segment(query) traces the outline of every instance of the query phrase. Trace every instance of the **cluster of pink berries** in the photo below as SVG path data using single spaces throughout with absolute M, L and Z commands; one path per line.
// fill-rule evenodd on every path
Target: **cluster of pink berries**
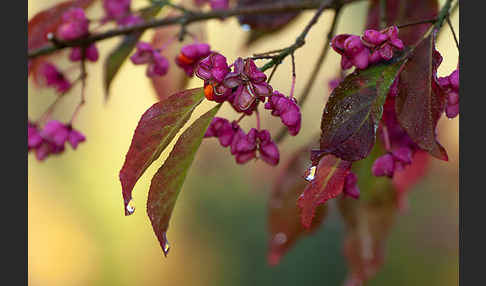
M 40 131 L 37 125 L 29 121 L 28 124 L 28 151 L 34 150 L 38 160 L 41 161 L 50 155 L 59 154 L 65 150 L 65 143 L 69 142 L 73 149 L 77 148 L 78 144 L 86 140 L 85 136 L 77 130 L 73 129 L 71 125 L 67 125 L 55 120 L 51 120 L 45 124 L 45 126 Z
M 277 165 L 280 157 L 278 148 L 275 142 L 272 141 L 268 130 L 259 130 L 252 128 L 247 134 L 243 131 L 236 121 L 230 122 L 226 119 L 218 117 L 214 117 L 209 127 L 205 134 L 205 138 L 215 137 L 219 139 L 220 144 L 224 147 L 230 146 L 230 153 L 235 156 L 235 159 L 238 164 L 243 164 L 255 158 L 258 150 L 261 159 L 271 165 Z
M 361 37 L 356 35 L 344 34 L 338 35 L 333 38 L 331 42 L 332 48 L 337 52 L 342 55 L 341 62 L 342 69 L 348 69 L 354 66 L 358 69 L 365 69 L 369 66 L 385 60 L 390 60 L 393 56 L 395 51 L 400 51 L 404 49 L 404 44 L 398 37 L 398 29 L 396 26 L 392 26 L 382 31 L 371 30 L 366 30 Z
M 272 110 L 272 115 L 280 117 L 283 124 L 287 126 L 290 134 L 295 136 L 300 131 L 301 123 L 301 116 L 300 109 L 294 99 L 285 96 L 272 88 L 267 82 L 267 77 L 255 64 L 252 59 L 237 58 L 234 63 L 228 65 L 226 58 L 218 52 L 211 51 L 210 46 L 204 43 L 194 43 L 183 47 L 175 60 L 176 64 L 190 77 L 195 75 L 204 81 L 204 94 L 208 100 L 220 103 L 227 102 L 238 112 L 249 116 L 257 109 L 259 101 L 265 103 L 265 109 Z M 217 137 L 223 147 L 231 146 L 231 153 L 235 156 L 237 163 L 243 164 L 256 157 L 257 151 L 262 159 L 269 164 L 276 165 L 279 160 L 278 146 L 272 140 L 269 131 L 252 128 L 247 134 L 242 130 L 236 121 L 232 122 L 222 118 L 215 118 L 208 129 L 205 137 Z M 133 57 L 137 58 L 144 57 L 139 48 Z
M 143 42 L 138 42 L 137 45 L 137 50 L 130 58 L 134 64 L 139 65 L 147 64 L 146 74 L 148 77 L 161 76 L 165 75 L 168 71 L 169 67 L 169 62 L 166 57 L 162 56 L 159 50 L 153 48 L 149 43 Z
M 102 22 L 114 21 L 120 26 L 128 26 L 137 24 L 143 21 L 139 16 L 135 15 L 131 12 L 131 0 L 104 0 L 103 5 L 105 16 Z

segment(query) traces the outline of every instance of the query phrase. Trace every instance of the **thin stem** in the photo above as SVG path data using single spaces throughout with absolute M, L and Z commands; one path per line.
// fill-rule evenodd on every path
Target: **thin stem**
M 454 29 L 450 20 L 449 16 L 447 16 L 446 19 L 448 25 L 452 33 L 455 43 L 457 47 L 458 51 L 460 51 L 458 38 L 457 37 Z
M 309 95 L 319 73 L 330 48 L 330 43 L 336 32 L 337 26 L 338 21 L 341 14 L 341 7 L 337 7 L 335 11 L 330 29 L 329 29 L 323 49 L 322 49 L 318 59 L 315 64 L 310 77 L 307 82 L 300 98 L 298 102 L 301 108 L 305 102 Z M 286 127 L 282 127 L 278 133 L 275 140 L 277 143 L 283 140 L 289 131 Z
M 271 79 L 272 79 L 274 74 L 275 74 L 276 68 L 277 70 L 278 65 L 275 65 L 272 70 L 268 78 L 267 83 L 270 83 Z
M 397 28 L 403 28 L 412 26 L 421 24 L 432 23 L 436 22 L 438 19 L 439 18 L 434 18 L 432 19 L 422 20 L 405 24 L 401 25 L 397 25 Z
M 263 71 L 267 70 L 275 65 L 279 65 L 283 60 L 287 56 L 294 53 L 298 48 L 302 47 L 305 43 L 305 39 L 311 28 L 315 25 L 322 14 L 326 9 L 339 7 L 341 4 L 337 1 L 333 1 L 329 0 L 321 3 L 318 9 L 312 18 L 301 33 L 296 39 L 294 43 L 290 46 L 284 49 L 269 62 L 259 69 Z
M 45 123 L 50 117 L 55 108 L 59 103 L 64 96 L 60 95 L 58 95 L 56 99 L 48 108 L 42 115 L 38 120 L 38 124 L 41 125 Z
M 149 29 L 163 26 L 188 24 L 212 19 L 224 18 L 242 15 L 251 15 L 274 14 L 311 9 L 315 9 L 319 7 L 331 8 L 331 1 L 313 0 L 302 0 L 300 1 L 285 1 L 274 3 L 269 3 L 252 5 L 225 10 L 217 10 L 206 12 L 195 12 L 185 13 L 180 16 L 167 17 L 160 19 L 154 19 L 145 21 L 139 24 L 133 25 L 126 27 L 120 27 L 98 34 L 93 34 L 84 38 L 71 41 L 61 41 L 56 44 L 50 44 L 38 49 L 28 52 L 28 58 L 31 59 L 43 55 L 49 54 L 68 47 L 89 45 L 89 44 L 118 36 L 141 32 Z
M 257 130 L 260 131 L 260 126 L 261 128 L 260 122 L 261 124 L 260 115 L 258 109 L 259 108 L 255 109 L 256 121 L 257 126 Z
M 236 123 L 239 123 L 246 115 L 244 112 L 236 121 Z
M 81 81 L 81 99 L 77 106 L 76 107 L 74 112 L 69 123 L 72 126 L 73 122 L 78 115 L 82 107 L 85 103 L 85 96 L 86 80 L 87 76 L 85 58 L 85 48 L 83 48 L 82 52 L 81 69 L 81 73 L 80 77 Z
M 291 56 L 292 62 L 292 80 L 290 93 L 289 97 L 292 98 L 294 97 L 294 93 L 296 80 L 295 61 L 294 55 L 292 52 Z

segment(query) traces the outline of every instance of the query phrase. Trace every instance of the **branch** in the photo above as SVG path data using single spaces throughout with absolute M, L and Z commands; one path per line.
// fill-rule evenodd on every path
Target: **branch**
M 141 32 L 151 28 L 174 25 L 187 25 L 191 23 L 203 21 L 211 19 L 218 19 L 242 15 L 270 14 L 281 13 L 311 9 L 315 9 L 322 6 L 331 6 L 323 4 L 332 2 L 325 0 L 305 0 L 297 1 L 293 1 L 289 1 L 266 4 L 261 4 L 225 10 L 217 10 L 204 13 L 198 12 L 187 12 L 180 16 L 168 17 L 146 21 L 140 24 L 124 27 L 117 28 L 98 34 L 94 34 L 84 38 L 71 41 L 57 41 L 54 43 L 32 51 L 29 51 L 28 56 L 29 59 L 35 58 L 39 56 L 49 54 L 68 47 L 83 46 L 91 44 L 100 41 L 118 36 Z
M 319 18 L 326 9 L 335 8 L 341 6 L 341 5 L 339 0 L 326 0 L 321 3 L 317 11 L 301 33 L 296 39 L 294 43 L 290 46 L 284 49 L 277 55 L 272 57 L 272 60 L 259 69 L 263 72 L 268 69 L 275 65 L 279 65 L 283 60 L 287 56 L 294 53 L 298 48 L 302 47 L 305 43 L 305 39 L 307 35 L 310 30 L 317 22 Z
M 319 73 L 327 54 L 330 47 L 330 43 L 335 34 L 339 17 L 341 12 L 341 7 L 337 7 L 335 11 L 334 18 L 333 18 L 331 26 L 327 35 L 326 41 L 319 57 L 315 64 L 311 75 L 306 84 L 303 92 L 301 97 L 298 101 L 300 107 L 302 107 L 309 95 Z M 278 143 L 282 141 L 288 133 L 288 129 L 286 127 L 282 127 L 275 138 L 275 141 Z

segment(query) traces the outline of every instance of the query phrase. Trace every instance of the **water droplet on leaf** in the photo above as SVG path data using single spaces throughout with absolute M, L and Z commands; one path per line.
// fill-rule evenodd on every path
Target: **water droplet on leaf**
M 169 252 L 170 248 L 169 240 L 168 242 L 166 235 L 166 232 L 165 232 L 161 235 L 163 235 L 162 250 L 163 249 L 164 255 L 166 258 Z
M 125 213 L 128 215 L 132 215 L 134 213 L 135 209 L 135 207 L 134 207 L 129 204 L 127 204 L 126 209 L 127 212 Z
M 305 180 L 309 182 L 313 181 L 315 177 L 316 170 L 316 166 L 312 166 L 307 170 L 306 171 L 305 176 Z
M 287 237 L 285 233 L 281 232 L 277 233 L 274 237 L 274 243 L 279 244 L 277 245 L 281 245 L 283 244 L 287 241 Z
M 250 31 L 251 29 L 251 28 L 248 24 L 245 24 L 241 25 L 241 28 L 245 31 Z

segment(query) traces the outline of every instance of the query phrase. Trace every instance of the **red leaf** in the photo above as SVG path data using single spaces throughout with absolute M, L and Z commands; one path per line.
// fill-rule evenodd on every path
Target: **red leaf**
M 30 51 L 38 49 L 49 43 L 47 35 L 56 31 L 62 20 L 62 15 L 68 10 L 72 8 L 79 7 L 86 8 L 95 1 L 93 0 L 73 0 L 69 1 L 64 1 L 38 13 L 28 21 L 28 51 Z M 41 63 L 45 60 L 46 56 L 45 56 L 30 60 L 30 69 L 36 83 L 38 74 L 37 70 L 41 65 Z
M 351 167 L 351 163 L 340 159 L 332 155 L 326 155 L 320 160 L 316 170 L 315 177 L 307 186 L 304 191 L 300 196 L 298 200 L 298 205 L 301 209 L 301 217 L 302 225 L 306 228 L 310 228 L 317 207 L 330 199 L 334 198 L 342 193 L 346 175 L 349 173 Z
M 147 212 L 156 235 L 166 256 L 169 250 L 169 245 L 166 234 L 169 225 L 169 221 L 179 193 L 182 187 L 188 171 L 194 159 L 196 153 L 203 139 L 205 132 L 221 105 L 218 105 L 199 118 L 186 130 L 182 134 L 178 139 L 173 149 L 162 166 L 157 172 L 152 179 L 147 202 Z
M 196 88 L 177 93 L 166 99 L 155 104 L 146 111 L 142 116 L 135 131 L 132 141 L 119 176 L 122 186 L 122 192 L 124 200 L 125 215 L 130 215 L 133 211 L 130 210 L 128 205 L 132 198 L 132 191 L 135 184 L 145 171 L 159 156 L 189 119 L 195 107 L 201 103 L 204 97 L 202 88 Z
M 327 205 L 321 205 L 317 207 L 314 221 L 309 229 L 305 229 L 300 222 L 299 209 L 296 204 L 299 196 L 302 191 L 306 187 L 307 183 L 302 176 L 302 171 L 308 167 L 308 162 L 309 149 L 307 146 L 295 152 L 279 174 L 269 200 L 268 207 L 268 220 L 269 242 L 268 262 L 271 266 L 278 264 L 281 258 L 295 243 L 301 237 L 310 234 L 320 226 L 327 214 Z
M 397 117 L 400 124 L 406 131 L 412 140 L 422 149 L 429 152 L 433 156 L 439 159 L 447 161 L 448 159 L 447 152 L 436 139 L 436 128 L 438 121 L 444 110 L 446 102 L 446 98 L 442 92 L 437 93 L 433 91 L 432 86 L 434 79 L 434 74 L 437 68 L 440 63 L 438 57 L 433 55 L 435 48 L 434 32 L 426 39 L 415 49 L 414 56 L 408 61 L 400 75 L 399 88 L 399 92 L 396 102 L 396 107 Z

